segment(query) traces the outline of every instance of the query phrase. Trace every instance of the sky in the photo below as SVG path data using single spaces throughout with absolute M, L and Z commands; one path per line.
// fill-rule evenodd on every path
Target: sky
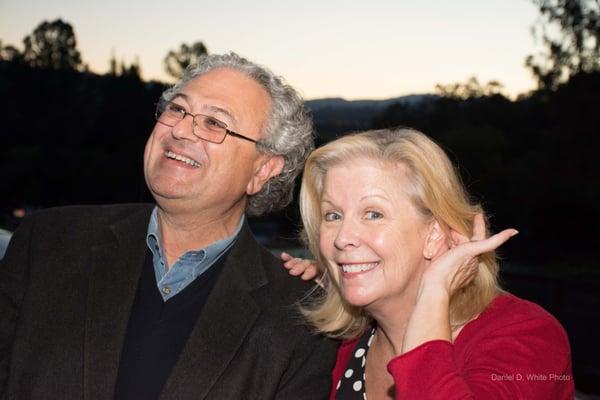
M 539 16 L 531 0 L 355 0 L 255 1 L 105 0 L 92 2 L 83 0 L 0 0 L 0 39 L 4 45 L 11 44 L 22 50 L 22 40 L 43 21 L 61 18 L 73 25 L 82 59 L 96 73 L 107 73 L 112 53 L 128 65 L 139 59 L 143 78 L 168 81 L 162 62 L 168 52 L 179 48 L 181 44 L 202 41 L 211 53 L 235 52 L 253 61 L 267 66 L 294 86 L 308 99 L 338 97 L 349 99 L 384 99 L 403 95 L 434 92 L 436 84 L 464 82 L 473 75 L 481 82 L 497 80 L 503 84 L 508 95 L 514 96 L 532 89 L 535 83 L 524 64 L 526 56 L 536 51 L 530 29 Z

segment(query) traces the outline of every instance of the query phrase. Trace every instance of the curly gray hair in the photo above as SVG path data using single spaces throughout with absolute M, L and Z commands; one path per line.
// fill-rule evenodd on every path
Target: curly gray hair
M 201 75 L 218 68 L 230 68 L 238 71 L 253 79 L 263 87 L 270 96 L 271 100 L 271 107 L 265 128 L 264 137 L 257 144 L 258 150 L 264 153 L 283 156 L 285 163 L 281 174 L 270 179 L 259 192 L 249 197 L 246 213 L 253 215 L 260 215 L 281 209 L 290 203 L 292 199 L 295 179 L 301 170 L 308 155 L 314 148 L 312 120 L 304 105 L 303 100 L 295 90 L 284 82 L 282 78 L 275 75 L 268 69 L 253 63 L 232 52 L 224 55 L 208 55 L 199 59 L 197 63 L 189 65 L 186 69 L 183 77 L 172 87 L 163 92 L 161 99 L 165 101 L 171 100 L 188 82 Z

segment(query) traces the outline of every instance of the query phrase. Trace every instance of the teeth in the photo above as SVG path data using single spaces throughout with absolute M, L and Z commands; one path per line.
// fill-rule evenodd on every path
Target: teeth
M 348 273 L 356 273 L 366 271 L 375 268 L 378 264 L 376 261 L 375 263 L 353 264 L 341 264 L 341 265 L 343 272 Z
M 194 160 L 184 156 L 175 153 L 171 151 L 166 151 L 165 154 L 166 157 L 171 159 L 175 159 L 176 160 L 181 161 L 191 166 L 196 167 L 200 167 L 200 163 Z

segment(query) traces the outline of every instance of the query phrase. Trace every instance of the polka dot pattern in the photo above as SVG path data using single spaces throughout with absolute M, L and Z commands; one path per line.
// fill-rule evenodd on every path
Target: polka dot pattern
M 366 400 L 365 383 L 365 369 L 367 353 L 373 339 L 376 329 L 373 328 L 362 336 L 358 342 L 353 357 L 351 357 L 345 371 L 336 388 L 336 400 Z

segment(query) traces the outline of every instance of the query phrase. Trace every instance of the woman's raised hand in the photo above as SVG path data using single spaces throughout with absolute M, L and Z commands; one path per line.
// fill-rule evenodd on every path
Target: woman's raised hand
M 473 220 L 473 236 L 469 238 L 454 231 L 451 232 L 450 247 L 435 254 L 424 273 L 421 287 L 442 289 L 450 296 L 462 287 L 468 284 L 477 275 L 479 262 L 478 256 L 496 249 L 510 238 L 519 232 L 514 229 L 506 229 L 486 239 L 486 228 L 483 216 L 479 213 Z

